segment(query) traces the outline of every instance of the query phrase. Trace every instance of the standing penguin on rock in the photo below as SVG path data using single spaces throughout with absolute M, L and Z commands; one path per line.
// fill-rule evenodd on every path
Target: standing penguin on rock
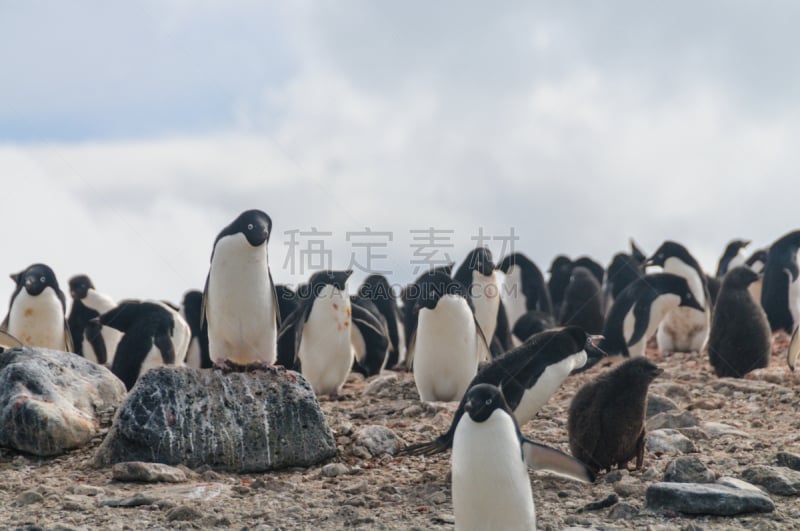
M 489 343 L 493 355 L 499 355 L 512 347 L 511 334 L 507 315 L 501 299 L 501 291 L 491 252 L 488 248 L 480 247 L 470 252 L 452 277 L 464 286 L 473 304 L 476 319 L 480 326 L 484 336 Z
M 347 281 L 353 271 L 337 271 L 325 270 L 314 273 L 309 280 L 308 289 L 303 289 L 299 307 L 290 315 L 282 325 L 279 335 L 290 333 L 294 336 L 295 356 L 295 367 L 299 364 L 299 369 L 309 382 L 317 395 L 337 396 L 348 375 L 353 364 L 354 354 L 351 342 L 351 333 L 352 321 L 354 317 L 350 299 L 347 293 Z
M 6 332 L 25 345 L 69 352 L 73 351 L 72 339 L 65 316 L 66 310 L 66 301 L 64 293 L 60 290 L 55 274 L 49 266 L 39 263 L 30 266 L 21 272 L 10 275 L 16 286 L 10 301 L 9 311 L 0 327 L 0 331 Z
M 658 348 L 663 352 L 700 352 L 705 344 L 710 326 L 711 306 L 706 277 L 699 264 L 683 245 L 672 241 L 666 241 L 656 251 L 647 264 L 661 266 L 664 272 L 680 276 L 686 280 L 700 308 L 690 307 L 681 307 L 673 309 L 660 324 L 657 335 Z
M 565 291 L 564 299 L 561 310 L 560 321 L 561 325 L 574 325 L 582 327 L 587 333 L 598 334 L 602 332 L 604 323 L 603 306 L 601 286 L 592 272 L 580 265 L 573 268 L 569 283 Z
M 645 417 L 648 389 L 651 382 L 664 371 L 646 358 L 640 357 L 625 362 L 581 387 L 570 404 L 567 423 L 570 449 L 573 456 L 582 461 L 594 472 L 609 470 L 616 464 L 620 469 L 626 468 L 629 461 L 635 458 L 636 462 L 635 468 L 640 469 L 643 465 L 646 432 Z
M 456 426 L 451 460 L 453 505 L 456 529 L 462 530 L 521 529 L 536 529 L 536 519 L 530 481 L 527 468 L 548 470 L 578 481 L 589 483 L 594 482 L 594 475 L 585 464 L 560 451 L 524 438 L 512 416 L 500 389 L 488 384 L 480 384 L 470 389 L 464 400 L 464 414 Z
M 766 313 L 772 332 L 781 330 L 790 335 L 800 320 L 800 270 L 798 266 L 798 250 L 800 250 L 800 231 L 795 231 L 785 235 L 773 243 L 768 252 L 763 278 L 761 303 Z
M 605 323 L 603 337 L 598 346 L 610 355 L 635 356 L 644 356 L 646 343 L 669 313 L 680 307 L 685 307 L 699 309 L 704 308 L 694 296 L 686 280 L 676 275 L 663 273 L 644 276 L 627 287 L 614 302 Z
M 68 323 L 74 347 L 76 353 L 96 363 L 110 366 L 113 362 L 113 356 L 121 336 L 120 332 L 110 327 L 102 327 L 95 318 L 115 307 L 117 303 L 108 296 L 97 291 L 88 275 L 76 275 L 69 280 L 70 291 L 73 301 L 68 319 Z
M 207 325 L 211 361 L 221 367 L 228 368 L 252 366 L 264 368 L 273 364 L 277 356 L 277 330 L 279 323 L 278 304 L 268 262 L 268 245 L 273 223 L 267 214 L 259 210 L 248 210 L 241 214 L 220 232 L 214 243 L 204 295 L 204 321 Z
M 754 300 L 748 289 L 749 285 L 758 280 L 758 274 L 743 265 L 728 271 L 724 276 L 721 289 L 715 306 L 708 346 L 709 360 L 717 376 L 741 378 L 750 371 L 768 366 L 771 349 L 771 333 L 766 315 L 758 302 Z

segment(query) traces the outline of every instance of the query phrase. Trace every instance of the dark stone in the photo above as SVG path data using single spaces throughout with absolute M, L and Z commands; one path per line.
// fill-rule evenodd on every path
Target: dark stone
M 784 467 L 775 467 L 763 465 L 757 465 L 746 468 L 742 473 L 742 477 L 747 481 L 754 484 L 763 486 L 769 493 L 787 496 L 793 496 L 800 495 L 800 472 Z
M 162 367 L 150 371 L 142 376 L 119 411 L 106 438 L 96 453 L 94 461 L 98 467 L 126 461 L 157 462 L 172 465 L 182 464 L 194 470 L 202 465 L 233 472 L 261 472 L 289 467 L 308 467 L 334 456 L 336 452 L 333 436 L 308 382 L 298 373 L 281 369 L 267 371 L 224 373 L 218 370 L 201 370 L 183 367 Z
M 589 503 L 583 506 L 578 512 L 593 511 L 602 509 L 613 506 L 619 502 L 619 497 L 615 494 L 609 494 L 605 499 Z
M 749 490 L 735 489 L 714 484 L 672 483 L 656 483 L 649 486 L 646 492 L 647 508 L 662 511 L 671 511 L 690 514 L 699 514 L 729 516 L 738 514 L 756 512 L 770 512 L 774 510 L 774 504 L 766 495 Z
M 786 452 L 779 452 L 776 457 L 777 465 L 789 468 L 793 470 L 800 471 L 800 455 L 792 453 Z
M 664 477 L 664 482 L 689 483 L 713 483 L 715 480 L 715 474 L 707 468 L 697 457 L 687 456 L 683 456 L 675 459 L 667 465 Z
M 0 445 L 40 456 L 57 455 L 88 444 L 99 432 L 101 427 L 108 425 L 115 411 L 125 398 L 126 390 L 121 381 L 106 368 L 74 354 L 40 348 L 22 347 L 0 352 Z
M 671 399 L 660 395 L 651 394 L 647 397 L 646 418 L 649 418 L 657 414 L 669 411 L 679 411 L 680 409 L 678 405 Z

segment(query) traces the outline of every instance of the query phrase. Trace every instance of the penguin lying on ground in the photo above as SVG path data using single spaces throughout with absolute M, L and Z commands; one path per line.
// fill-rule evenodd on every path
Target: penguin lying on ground
M 578 327 L 571 326 L 537 334 L 520 346 L 499 357 L 483 368 L 469 384 L 469 388 L 482 384 L 493 384 L 501 389 L 518 424 L 525 425 L 541 408 L 569 375 L 575 372 L 588 369 L 605 356 L 605 352 L 594 346 L 591 337 Z M 400 453 L 407 455 L 432 455 L 446 450 L 451 447 L 456 426 L 464 411 L 464 399 L 455 413 L 449 430 L 430 442 L 407 446 Z
M 536 523 L 534 505 L 527 468 L 549 470 L 574 480 L 590 483 L 594 482 L 594 475 L 585 464 L 558 450 L 530 441 L 522 436 L 501 391 L 497 387 L 486 384 L 478 384 L 465 395 L 464 410 L 467 414 L 460 417 L 455 430 L 451 460 L 453 505 L 456 530 L 535 529 Z
M 166 304 L 155 301 L 146 301 L 126 300 L 96 319 L 103 325 L 111 327 L 124 333 L 118 344 L 111 368 L 112 372 L 125 383 L 127 389 L 131 389 L 139 377 L 150 369 L 164 365 L 182 365 L 191 340 L 191 329 L 179 313 Z
M 705 344 L 710 326 L 711 305 L 705 275 L 696 259 L 680 244 L 667 240 L 656 251 L 647 264 L 661 266 L 664 272 L 681 276 L 686 280 L 701 309 L 693 307 L 678 307 L 669 312 L 658 328 L 657 339 L 659 349 L 663 352 L 699 352 Z
M 5 331 L 25 345 L 52 349 L 69 352 L 73 351 L 72 339 L 65 316 L 66 310 L 66 302 L 64 294 L 60 289 L 54 272 L 49 266 L 39 263 L 30 266 L 21 272 L 9 276 L 17 284 L 10 301 L 9 311 L 0 327 L 0 331 Z
M 639 356 L 644 354 L 646 343 L 669 312 L 681 306 L 698 309 L 703 308 L 694 296 L 686 280 L 676 275 L 664 273 L 643 276 L 626 288 L 615 301 L 608 315 L 599 347 L 610 355 Z
M 748 287 L 759 278 L 757 274 L 744 265 L 729 270 L 725 275 L 714 312 L 708 346 L 709 360 L 717 376 L 741 378 L 751 370 L 768 367 L 772 344 L 772 338 L 765 312 L 748 291 Z
M 420 291 L 415 301 L 414 312 L 418 314 L 417 328 L 410 340 L 407 360 L 412 363 L 415 383 L 422 401 L 460 401 L 470 382 L 477 372 L 479 362 L 488 358 L 489 348 L 474 313 L 472 304 L 463 285 L 441 272 L 434 272 L 417 285 Z
M 248 210 L 241 214 L 220 232 L 214 243 L 209 271 L 204 292 L 204 320 L 208 327 L 209 351 L 211 361 L 221 367 L 230 369 L 250 365 L 262 367 L 273 365 L 277 356 L 278 304 L 268 262 L 268 244 L 272 226 L 271 220 L 267 214 L 258 210 Z

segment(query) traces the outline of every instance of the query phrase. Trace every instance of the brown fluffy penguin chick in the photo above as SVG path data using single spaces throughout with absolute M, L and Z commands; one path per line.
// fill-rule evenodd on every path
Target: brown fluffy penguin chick
M 714 309 L 708 346 L 709 360 L 717 376 L 741 378 L 750 371 L 768 366 L 771 349 L 771 334 L 768 320 L 759 302 L 754 299 L 747 288 L 760 277 L 748 267 L 741 266 L 730 270 L 723 278 L 722 285 Z
M 649 384 L 664 371 L 645 357 L 637 357 L 623 363 L 586 384 L 575 394 L 569 409 L 568 428 L 570 448 L 573 456 L 587 464 L 595 472 L 602 470 L 610 471 L 613 464 L 623 469 L 631 459 L 636 458 L 636 469 L 642 468 L 645 442 L 645 418 L 647 395 Z

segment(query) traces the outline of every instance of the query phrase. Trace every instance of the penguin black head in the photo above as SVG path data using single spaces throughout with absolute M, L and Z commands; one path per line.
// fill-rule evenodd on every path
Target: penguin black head
M 529 270 L 536 267 L 530 259 L 525 255 L 521 253 L 513 253 L 506 256 L 496 268 L 505 273 L 506 275 L 512 266 L 516 266 L 524 270 Z
M 225 236 L 234 235 L 240 233 L 244 235 L 251 246 L 257 247 L 269 241 L 272 226 L 272 222 L 269 216 L 261 210 L 247 210 L 239 215 L 231 224 L 224 228 L 217 238 L 217 240 Z
M 678 277 L 679 279 L 683 281 L 680 292 L 678 294 L 680 295 L 681 299 L 679 306 L 690 307 L 698 310 L 702 312 L 706 310 L 700 303 L 694 295 L 688 285 L 685 279 Z
M 564 274 L 572 269 L 572 261 L 567 257 L 563 255 L 558 255 L 560 256 L 555 257 L 552 262 L 548 271 L 552 274 L 559 273 Z
M 390 284 L 385 276 L 380 274 L 372 274 L 367 277 L 359 288 L 358 294 L 365 299 L 384 301 L 395 300 L 395 297 Z
M 752 242 L 748 240 L 733 240 L 729 242 L 723 254 L 725 255 L 734 256 L 742 249 L 748 246 Z
M 638 247 L 632 238 L 630 239 L 631 253 L 631 257 L 635 260 L 641 264 L 643 264 L 646 262 L 647 258 L 646 254 Z
M 69 287 L 72 298 L 78 300 L 85 298 L 87 296 L 89 289 L 96 289 L 88 275 L 75 275 L 69 281 Z
M 490 276 L 495 268 L 491 251 L 485 247 L 478 247 L 470 252 L 465 259 L 465 263 L 470 271 L 476 271 L 485 276 Z
M 310 293 L 315 297 L 320 295 L 322 289 L 327 285 L 331 285 L 332 286 L 340 291 L 344 291 L 348 279 L 354 271 L 350 270 L 340 271 L 327 270 L 315 272 L 309 280 Z
M 621 364 L 614 371 L 618 382 L 628 381 L 632 383 L 644 384 L 649 385 L 653 380 L 665 371 L 660 368 L 647 358 L 642 356 L 631 359 Z
M 488 384 L 477 384 L 469 389 L 465 397 L 464 406 L 464 410 L 474 422 L 483 422 L 487 420 L 495 410 L 501 409 L 510 415 L 510 409 L 500 389 L 494 385 Z
M 601 284 L 603 283 L 603 279 L 605 272 L 603 266 L 587 256 L 581 256 L 573 262 L 571 268 L 581 267 L 589 271 L 597 280 Z
M 723 280 L 723 285 L 727 288 L 745 288 L 760 278 L 759 274 L 748 267 L 744 266 L 740 266 L 732 269 L 727 272 Z
M 696 262 L 685 247 L 677 242 L 669 241 L 665 241 L 646 262 L 646 265 L 664 266 L 667 259 L 675 257 L 686 263 L 693 266 Z
M 24 288 L 29 295 L 33 296 L 37 296 L 48 287 L 51 287 L 54 291 L 59 292 L 59 286 L 53 271 L 49 266 L 39 263 L 30 266 L 20 273 L 11 274 L 10 278 L 15 281 L 19 289 Z
M 464 286 L 447 275 L 441 272 L 436 272 L 427 275 L 423 281 L 416 285 L 417 291 L 415 299 L 414 311 L 417 312 L 423 308 L 430 309 L 435 309 L 440 299 L 447 295 L 458 295 L 466 298 Z
M 768 254 L 766 250 L 762 249 L 754 252 L 746 261 L 746 265 L 757 272 L 761 272 L 761 271 L 766 263 Z

